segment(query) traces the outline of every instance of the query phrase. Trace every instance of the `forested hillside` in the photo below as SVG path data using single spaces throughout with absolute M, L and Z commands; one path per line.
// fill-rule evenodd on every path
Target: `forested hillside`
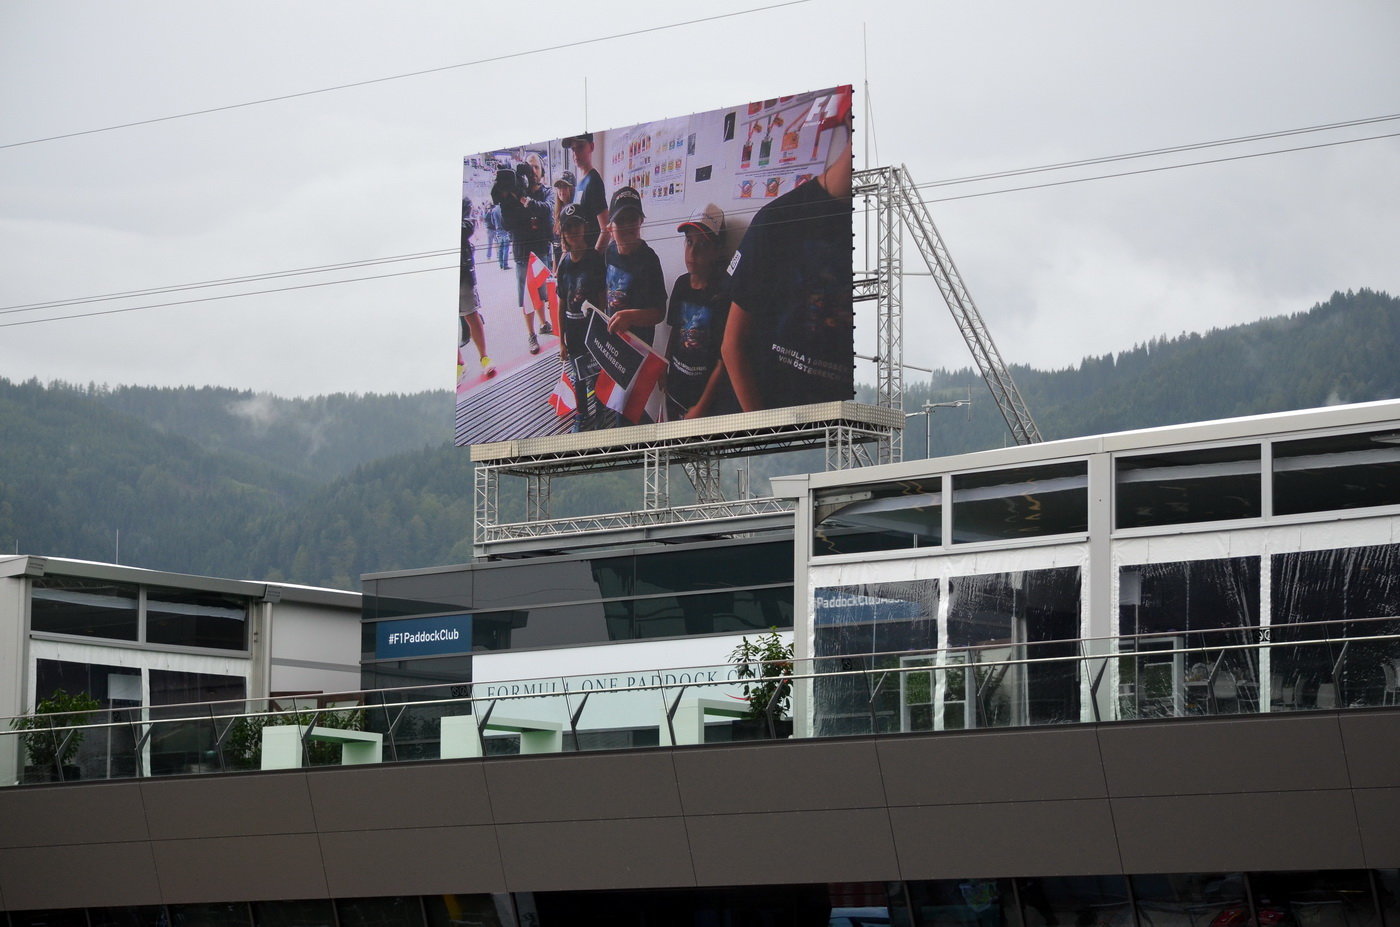
M 80 387 L 0 380 L 0 550 L 104 560 L 170 570 L 355 588 L 361 573 L 460 562 L 470 557 L 472 476 L 466 451 L 449 447 L 453 396 L 447 391 L 406 396 L 340 395 L 292 400 L 219 388 Z M 1115 355 L 1086 358 L 1077 367 L 1052 372 L 1013 367 L 1017 382 L 1046 439 L 1400 396 L 1400 299 L 1362 289 L 1338 295 L 1306 312 L 1212 332 L 1160 338 Z M 939 409 L 927 423 L 934 454 L 958 453 L 1006 444 L 1006 428 L 974 371 L 937 371 L 929 381 L 906 384 L 905 409 L 971 396 L 971 409 Z M 640 476 L 621 472 L 554 481 L 555 514 L 613 511 L 638 507 Z M 755 492 L 766 492 L 768 476 L 822 466 L 820 451 L 726 462 L 723 486 L 733 495 L 736 466 L 747 469 Z M 905 437 L 905 457 L 925 456 L 925 421 L 914 416 Z M 502 497 L 503 515 L 520 512 L 518 486 Z M 671 480 L 674 501 L 686 502 L 687 483 L 678 471 Z

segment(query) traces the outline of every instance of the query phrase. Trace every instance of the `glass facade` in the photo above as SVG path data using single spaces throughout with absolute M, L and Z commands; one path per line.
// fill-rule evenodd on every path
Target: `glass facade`
M 1081 607 L 1080 570 L 1069 567 L 924 580 L 817 588 L 814 593 L 813 627 L 816 671 L 835 676 L 814 682 L 816 734 L 821 736 L 892 731 L 944 730 L 1073 722 L 1080 719 L 1078 649 Z
M 139 586 L 64 576 L 46 576 L 33 579 L 31 587 L 31 630 L 135 642 L 139 635 Z
M 203 927 L 629 927 L 653 927 L 658 924 L 841 927 L 1399 927 L 1395 869 L 1268 872 L 1237 872 L 915 880 L 689 888 L 379 897 L 375 898 L 268 901 L 139 907 L 0 912 L 0 924 L 9 927 L 151 927 L 182 924 Z
M 1021 540 L 1061 534 L 1084 533 L 1088 528 L 1087 465 L 1083 462 L 1068 462 L 953 475 L 953 544 L 990 541 Z
M 1400 431 L 1382 431 L 1273 442 L 1273 509 L 1275 515 L 1284 515 L 1400 504 Z
M 233 651 L 247 651 L 247 600 L 231 596 L 148 587 L 61 575 L 36 577 L 31 582 L 31 630 L 112 640 Z
M 1261 486 L 1261 445 L 1250 445 L 1155 453 L 1119 457 L 1116 462 L 1116 527 L 1122 529 L 1260 517 L 1262 513 Z
M 546 557 L 473 564 L 455 571 L 366 579 L 362 631 L 362 677 L 365 688 L 471 681 L 470 654 L 716 634 L 761 633 L 773 627 L 784 629 L 793 627 L 791 540 L 765 540 L 682 546 L 582 557 Z M 380 623 L 447 615 L 463 619 L 469 630 L 460 640 L 455 664 L 442 653 L 392 658 L 385 652 Z

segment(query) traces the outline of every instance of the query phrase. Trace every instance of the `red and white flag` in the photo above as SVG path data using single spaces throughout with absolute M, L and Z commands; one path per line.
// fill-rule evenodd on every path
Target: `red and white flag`
M 641 421 L 645 412 L 650 411 L 655 421 L 660 411 L 660 381 L 667 368 L 665 359 L 653 352 L 647 351 L 641 366 L 628 387 L 622 387 L 606 373 L 600 373 L 596 380 L 594 390 L 596 396 L 601 403 L 635 424 Z
M 527 267 L 526 282 L 532 308 L 538 312 L 545 304 L 546 299 L 549 309 L 549 318 L 557 332 L 559 326 L 557 287 L 556 279 L 551 268 L 537 255 L 531 251 Z M 545 290 L 545 300 L 541 299 L 539 291 L 542 286 Z
M 561 374 L 560 380 L 547 398 L 548 403 L 560 417 L 568 416 L 576 411 L 576 400 L 573 383 L 566 369 Z

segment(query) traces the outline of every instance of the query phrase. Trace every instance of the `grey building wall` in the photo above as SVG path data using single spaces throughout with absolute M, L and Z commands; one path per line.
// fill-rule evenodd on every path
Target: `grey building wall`
M 10 909 L 386 895 L 1080 874 L 1400 867 L 1400 708 L 951 734 L 923 734 L 473 760 L 0 789 L 0 905 Z

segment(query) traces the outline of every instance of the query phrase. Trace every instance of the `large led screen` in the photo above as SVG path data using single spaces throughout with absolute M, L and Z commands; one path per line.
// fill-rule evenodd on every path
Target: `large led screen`
M 461 446 L 755 411 L 853 398 L 851 87 L 846 86 L 616 129 L 484 152 L 464 158 L 457 370 L 456 443 Z

